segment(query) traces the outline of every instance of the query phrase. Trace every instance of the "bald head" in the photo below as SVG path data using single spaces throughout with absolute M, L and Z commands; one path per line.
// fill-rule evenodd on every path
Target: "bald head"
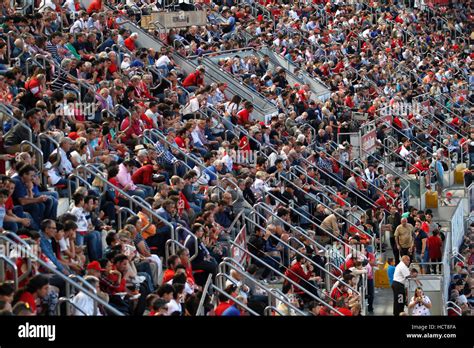
M 408 255 L 404 255 L 403 257 L 402 255 L 401 261 L 408 267 L 410 264 L 410 257 Z

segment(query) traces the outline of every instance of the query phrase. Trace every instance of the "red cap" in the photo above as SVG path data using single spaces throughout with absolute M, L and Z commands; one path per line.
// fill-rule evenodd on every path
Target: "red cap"
M 103 267 L 102 269 L 99 262 L 97 261 L 93 261 L 89 263 L 87 267 L 87 270 L 93 270 L 100 271 L 104 271 Z
M 73 140 L 76 140 L 79 136 L 77 132 L 70 132 L 68 136 L 70 138 Z

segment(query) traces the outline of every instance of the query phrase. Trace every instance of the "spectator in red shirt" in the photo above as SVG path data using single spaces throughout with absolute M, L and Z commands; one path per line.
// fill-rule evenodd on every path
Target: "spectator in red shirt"
M 199 66 L 196 70 L 195 72 L 191 73 L 183 80 L 182 84 L 185 89 L 190 92 L 193 92 L 199 88 L 204 86 L 204 79 L 205 69 L 203 66 Z
M 166 283 L 173 279 L 173 278 L 175 274 L 176 267 L 180 264 L 180 260 L 179 256 L 175 255 L 172 255 L 168 258 L 167 263 L 167 269 L 164 273 L 163 276 L 162 283 Z
M 88 8 L 87 7 L 87 12 L 90 16 L 93 12 L 98 12 L 102 10 L 102 1 L 100 0 L 93 0 L 90 4 Z
M 195 284 L 195 280 L 193 274 L 192 266 L 190 262 L 189 261 L 189 252 L 187 249 L 183 248 L 179 250 L 178 250 L 177 254 L 180 259 L 180 263 L 186 268 L 187 283 L 191 285 L 191 286 Z
M 136 49 L 135 41 L 138 39 L 138 34 L 136 33 L 132 33 L 128 38 L 124 40 L 124 44 L 129 51 L 134 52 Z
M 349 292 L 348 291 L 348 286 L 341 282 L 339 282 L 338 286 L 332 291 L 330 295 L 332 299 L 337 301 L 342 298 L 346 298 L 350 296 Z
M 44 275 L 38 274 L 29 280 L 29 281 L 25 288 L 18 290 L 14 297 L 14 303 L 20 302 L 24 302 L 28 304 L 34 314 L 36 314 L 38 309 L 37 306 L 37 302 L 41 299 L 47 297 L 49 289 L 49 282 L 48 278 Z
M 310 292 L 317 295 L 315 282 L 321 278 L 314 276 L 313 267 L 310 263 L 307 263 L 302 255 L 296 254 L 295 261 L 289 269 L 285 272 L 285 276 Z M 285 281 L 283 293 L 286 289 L 290 289 L 294 286 L 286 280 Z M 307 270 L 306 272 L 303 268 L 304 264 Z M 296 291 L 300 291 L 300 289 L 293 289 Z
M 132 114 L 131 124 L 128 116 L 122 121 L 121 125 L 120 130 L 125 133 L 124 137 L 122 139 L 124 143 L 128 145 L 133 147 L 137 144 L 138 138 L 142 133 L 142 128 L 140 122 L 140 116 L 135 108 L 131 109 L 130 110 Z
M 439 235 L 440 234 L 439 230 L 434 230 L 432 236 L 429 237 L 427 241 L 429 258 L 431 263 L 437 263 L 441 262 L 442 258 L 442 247 L 443 243 Z M 437 265 L 431 265 L 432 271 L 432 273 L 436 274 L 437 272 L 436 271 Z M 439 266 L 440 272 L 441 270 L 441 266 Z
M 15 232 L 22 227 L 29 227 L 31 224 L 31 219 L 28 213 L 23 212 L 22 206 L 15 207 L 13 201 L 12 195 L 15 189 L 15 181 L 11 179 L 7 179 L 3 184 L 5 189 L 9 189 L 9 195 L 5 202 L 5 209 L 6 213 L 3 224 L 3 228 L 8 231 Z
M 237 286 L 231 283 L 224 291 L 230 296 L 226 296 L 225 294 L 220 293 L 218 297 L 219 303 L 215 309 L 215 316 L 239 316 L 238 311 L 236 311 L 234 305 L 236 304 L 228 297 L 237 297 Z
M 253 104 L 251 102 L 247 101 L 244 105 L 244 109 L 240 110 L 237 114 L 238 122 L 239 125 L 245 126 L 250 123 L 250 116 L 254 108 Z
M 114 295 L 126 291 L 125 285 L 127 284 L 127 278 L 129 266 L 129 261 L 127 256 L 123 254 L 119 254 L 113 258 L 112 263 L 112 268 L 107 277 L 108 282 L 109 280 L 108 288 L 104 290 L 106 292 L 110 295 Z M 113 303 L 113 296 L 110 297 L 110 302 Z
M 336 204 L 340 206 L 342 208 L 344 208 L 346 205 L 347 199 L 348 201 L 349 194 L 348 190 L 344 189 L 343 189 L 339 192 L 337 192 Z
M 154 182 L 153 179 L 153 174 L 154 174 L 158 171 L 159 167 L 158 165 L 146 164 L 141 167 L 134 172 L 132 176 L 132 181 L 136 184 L 150 186 L 155 186 L 159 183 Z

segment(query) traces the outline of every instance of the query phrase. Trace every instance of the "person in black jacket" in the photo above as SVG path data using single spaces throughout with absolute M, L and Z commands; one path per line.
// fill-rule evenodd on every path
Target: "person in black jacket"
M 210 254 L 208 250 L 204 244 L 202 239 L 204 235 L 204 230 L 201 224 L 195 223 L 192 228 L 193 235 L 189 234 L 185 240 L 185 247 L 189 250 L 190 258 L 192 259 L 191 263 L 193 271 L 199 270 L 203 271 L 204 275 L 201 280 L 204 280 L 204 282 L 199 281 L 196 278 L 196 283 L 202 287 L 207 279 L 209 274 L 213 274 L 212 275 L 214 279 L 217 272 L 217 267 L 218 265 L 216 261 Z M 196 239 L 197 241 L 197 255 L 196 252 Z
M 270 252 L 267 252 L 267 246 L 270 242 L 269 239 L 271 236 L 270 230 L 266 232 L 258 227 L 250 237 L 247 246 L 249 253 L 256 256 L 259 260 L 252 258 L 252 263 L 260 267 L 264 267 L 264 270 L 260 278 L 264 279 L 268 278 L 271 274 L 273 269 L 280 269 L 280 258 L 274 256 L 270 256 Z M 267 267 L 264 263 L 268 264 L 271 267 Z
M 390 209 L 390 214 L 387 218 L 387 222 L 392 225 L 391 226 L 390 239 L 390 243 L 392 248 L 395 259 L 396 264 L 398 265 L 400 261 L 398 248 L 395 240 L 394 233 L 396 229 L 401 223 L 401 215 L 398 211 L 398 210 L 395 206 L 391 206 Z

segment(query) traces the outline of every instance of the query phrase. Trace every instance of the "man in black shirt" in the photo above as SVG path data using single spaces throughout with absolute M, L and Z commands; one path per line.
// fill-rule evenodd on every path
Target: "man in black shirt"
M 415 218 L 417 217 L 418 211 L 415 207 L 410 207 L 409 210 L 410 214 L 407 218 L 408 223 L 414 226 L 415 226 L 416 221 Z
M 395 238 L 394 234 L 396 229 L 401 223 L 401 216 L 398 210 L 395 206 L 391 206 L 390 209 L 390 214 L 387 219 L 388 223 L 391 224 L 390 238 L 390 242 L 394 256 L 396 264 L 399 264 L 400 261 L 399 252 Z
M 261 276 L 261 279 L 266 279 L 272 272 L 272 268 L 279 270 L 279 259 L 274 256 L 270 256 L 266 251 L 266 246 L 271 235 L 270 231 L 266 232 L 258 228 L 257 228 L 250 238 L 247 244 L 248 250 L 251 254 L 256 256 L 259 260 L 252 258 L 252 263 L 260 267 L 264 267 L 264 270 Z M 264 263 L 268 264 L 269 268 Z
M 86 35 L 82 33 L 78 33 L 76 37 L 76 41 L 74 41 L 72 45 L 76 50 L 78 54 L 82 57 L 85 55 L 86 55 Z
M 421 228 L 421 222 L 418 220 L 415 224 L 415 236 L 414 240 L 415 248 L 415 262 L 420 263 L 420 270 L 421 274 L 425 273 L 426 266 L 423 265 L 423 262 L 428 262 L 428 257 L 427 240 L 428 236 Z

